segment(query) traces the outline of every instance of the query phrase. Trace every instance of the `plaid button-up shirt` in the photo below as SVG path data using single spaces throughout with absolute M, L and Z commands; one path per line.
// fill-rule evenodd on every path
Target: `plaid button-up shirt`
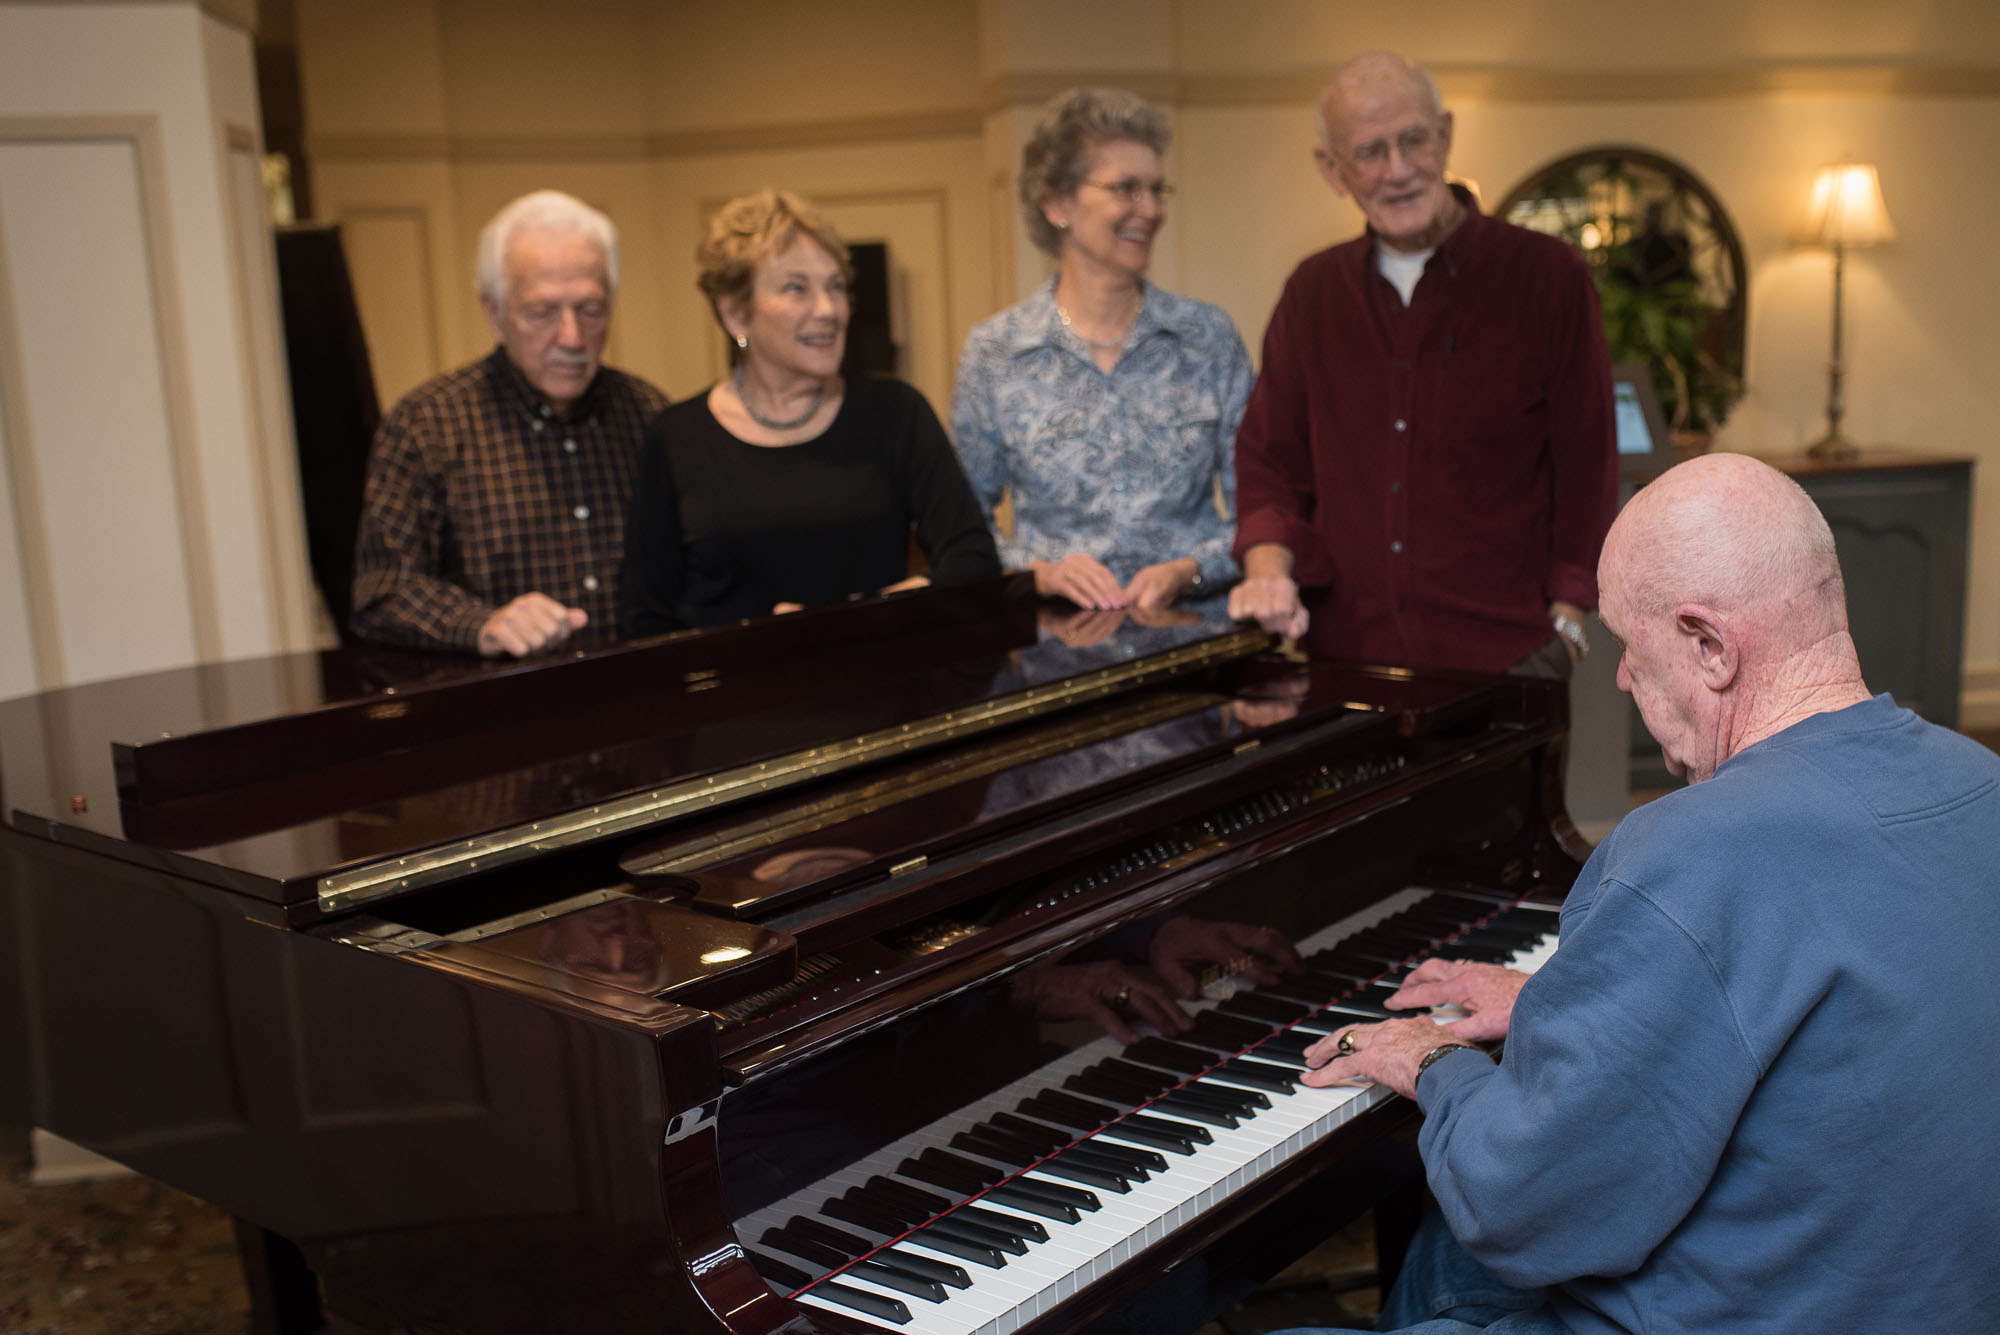
M 352 629 L 365 638 L 405 646 L 476 651 L 479 627 L 495 610 L 522 594 L 537 591 L 588 614 L 588 628 L 608 635 L 616 626 L 616 588 L 628 505 L 646 420 L 666 406 L 665 396 L 644 381 L 604 366 L 567 414 L 557 414 L 498 347 L 487 358 L 432 379 L 406 396 L 382 421 L 373 443 L 358 534 Z

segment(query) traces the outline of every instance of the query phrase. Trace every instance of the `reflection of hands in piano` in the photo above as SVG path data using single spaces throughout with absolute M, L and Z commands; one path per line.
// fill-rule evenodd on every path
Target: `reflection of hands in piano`
M 1231 701 L 1229 707 L 1237 722 L 1247 728 L 1268 726 L 1286 721 L 1296 716 L 1302 701 L 1310 689 L 1310 681 L 1302 675 L 1275 679 L 1257 684 L 1257 695 L 1241 697 Z
M 1201 620 L 1199 614 L 1173 606 L 1145 608 L 1135 606 L 1123 609 L 1087 610 L 1066 610 L 1045 607 L 1038 614 L 1038 622 L 1041 629 L 1072 648 L 1084 648 L 1106 641 L 1128 621 L 1137 626 L 1152 628 L 1194 624 Z
M 668 984 L 662 950 L 651 932 L 641 903 L 623 898 L 551 919 L 542 943 L 542 957 L 554 967 L 616 987 L 639 992 L 654 992 Z
M 1501 965 L 1434 958 L 1426 960 L 1408 975 L 1400 989 L 1383 1003 L 1396 1009 L 1449 1006 L 1463 1010 L 1465 1018 L 1450 1025 L 1450 1036 L 1470 1041 L 1488 1041 L 1506 1036 L 1515 999 L 1530 975 Z
M 1016 976 L 1011 988 L 1011 1001 L 1043 1020 L 1090 1020 L 1122 1044 L 1139 1042 L 1140 1034 L 1127 1022 L 1126 1014 L 1168 1035 L 1184 1033 L 1193 1023 L 1165 988 L 1117 960 L 1084 963 L 1043 965 L 1031 968 Z
M 1460 1038 L 1456 1026 L 1443 1030 L 1430 1018 L 1410 1018 L 1343 1027 L 1305 1050 L 1304 1058 L 1311 1068 L 1300 1079 L 1308 1086 L 1323 1087 L 1344 1083 L 1370 1081 L 1379 1083 L 1408 1098 L 1415 1098 L 1415 1083 L 1422 1060 L 1432 1049 Z M 1342 1036 L 1352 1034 L 1353 1055 L 1342 1056 L 1338 1050 Z
M 1194 968 L 1203 965 L 1222 965 L 1230 975 L 1240 975 L 1262 985 L 1278 983 L 1281 971 L 1296 971 L 1304 966 L 1294 947 L 1274 928 L 1183 916 L 1166 919 L 1154 935 L 1149 948 L 1149 961 L 1154 971 L 1181 997 L 1194 998 L 1199 990 Z

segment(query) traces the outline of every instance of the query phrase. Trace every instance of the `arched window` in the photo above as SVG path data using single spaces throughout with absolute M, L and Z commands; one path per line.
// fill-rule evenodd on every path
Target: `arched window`
M 1650 364 L 1665 413 L 1676 430 L 1710 431 L 1719 426 L 1741 393 L 1746 322 L 1744 258 L 1739 238 L 1718 198 L 1691 171 L 1668 157 L 1634 147 L 1603 146 L 1573 154 L 1537 170 L 1505 196 L 1497 216 L 1566 239 L 1584 255 L 1597 281 L 1613 359 Z

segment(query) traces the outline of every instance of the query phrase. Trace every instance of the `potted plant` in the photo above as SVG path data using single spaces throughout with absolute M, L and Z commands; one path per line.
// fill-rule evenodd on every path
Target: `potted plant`
M 1676 451 L 1684 455 L 1703 453 L 1743 391 L 1740 377 L 1717 354 L 1715 332 L 1719 308 L 1703 298 L 1698 280 L 1683 266 L 1672 261 L 1673 239 L 1649 229 L 1637 238 L 1605 247 L 1595 270 L 1607 341 L 1613 361 L 1640 361 L 1652 368 L 1655 389 L 1672 432 Z

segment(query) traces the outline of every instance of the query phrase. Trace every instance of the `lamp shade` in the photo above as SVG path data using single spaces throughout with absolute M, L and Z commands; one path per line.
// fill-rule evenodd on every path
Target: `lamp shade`
M 1882 197 L 1876 166 L 1870 164 L 1844 163 L 1821 167 L 1814 183 L 1808 222 L 1804 238 L 1808 244 L 1851 247 L 1868 246 L 1894 241 L 1895 230 Z

